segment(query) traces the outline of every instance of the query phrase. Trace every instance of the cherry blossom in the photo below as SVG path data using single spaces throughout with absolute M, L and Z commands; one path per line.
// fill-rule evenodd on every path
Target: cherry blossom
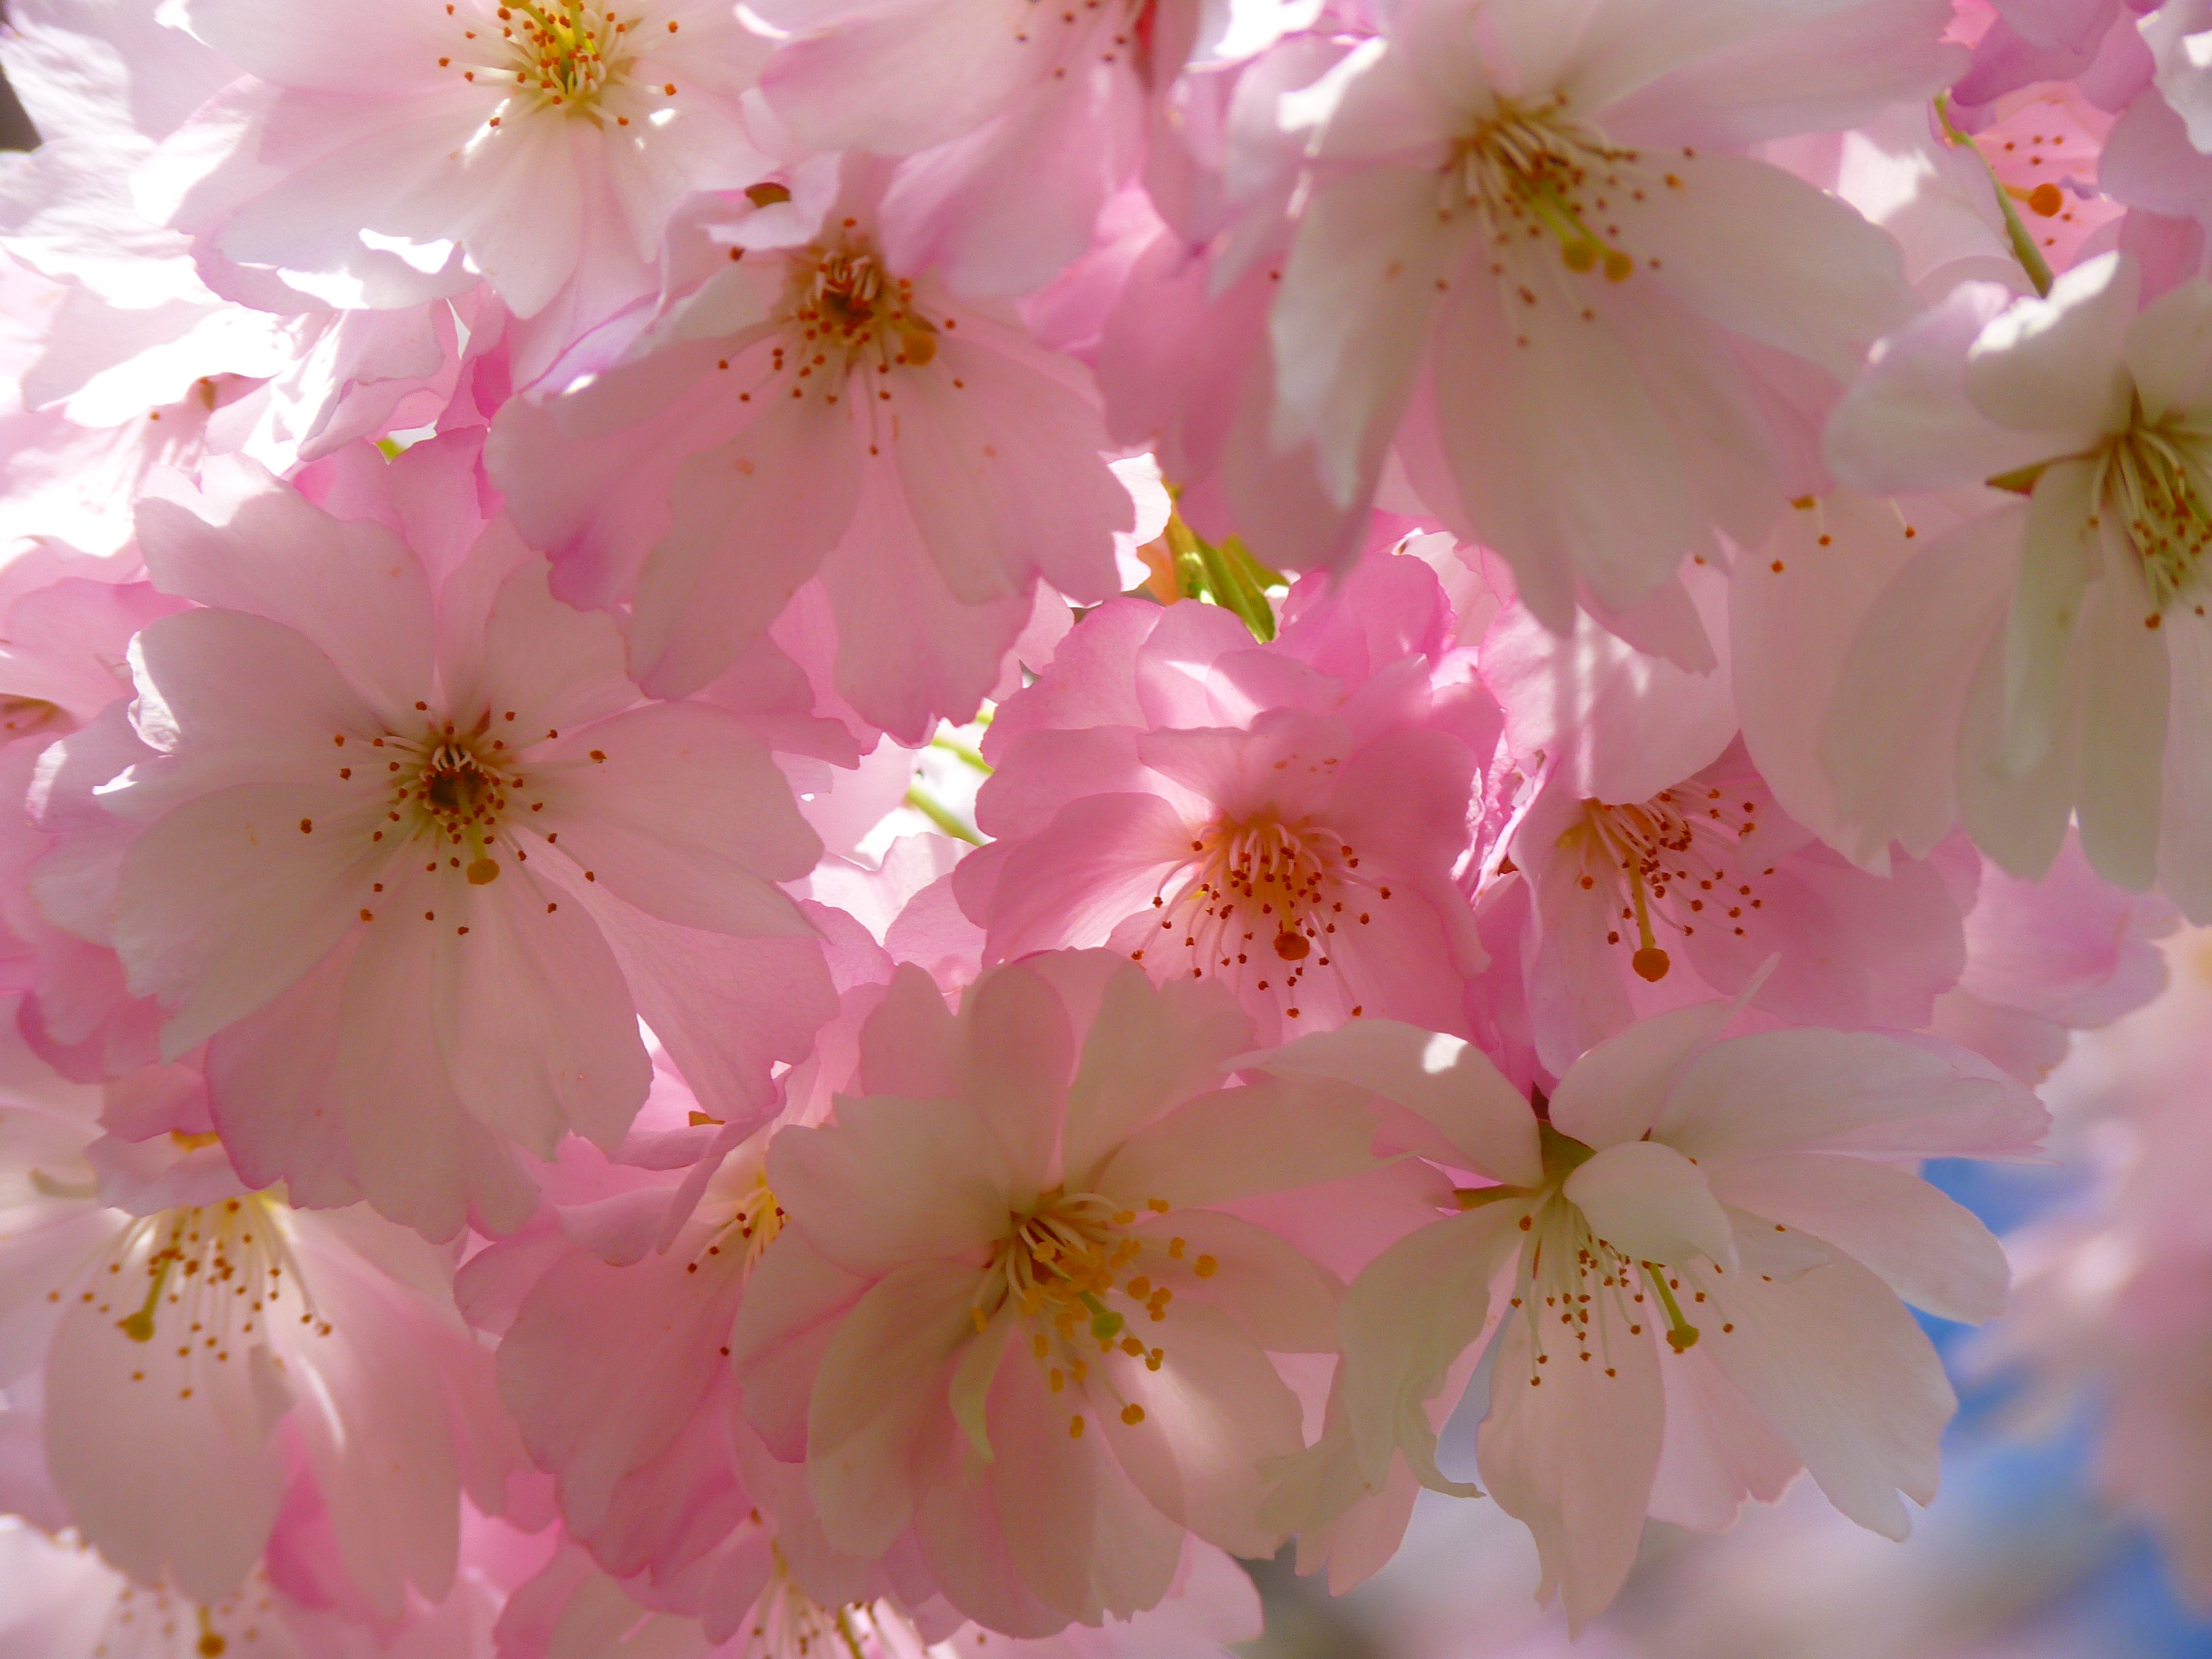
M 1094 601 L 1113 592 L 1115 532 L 1134 529 L 1133 503 L 1099 453 L 1106 441 L 1080 368 L 1038 348 L 1011 319 L 957 301 L 925 272 L 888 264 L 873 222 L 882 172 L 854 162 L 833 195 L 805 202 L 776 185 L 731 230 L 730 260 L 666 312 L 619 362 L 542 409 L 519 400 L 503 412 L 491 462 L 526 534 L 553 554 L 557 591 L 575 604 L 633 602 L 630 658 L 641 683 L 664 695 L 692 690 L 723 671 L 738 644 L 766 630 L 817 574 L 834 617 L 836 685 L 862 714 L 910 743 L 924 742 L 939 715 L 964 718 L 998 683 L 1000 659 L 1030 619 L 1038 578 L 1075 600 Z
M 2046 298 L 2018 300 L 1985 285 L 1967 285 L 1891 343 L 1838 413 L 1828 447 L 1840 472 L 1862 489 L 1934 487 L 1979 481 L 2028 498 L 1972 517 L 1908 564 L 1872 609 L 1844 665 L 1822 750 L 1845 812 L 1889 826 L 1911 810 L 1911 773 L 1885 778 L 1881 747 L 1904 719 L 1955 744 L 1956 812 L 1984 851 L 2019 875 L 2047 869 L 2075 812 L 2085 854 L 2102 876 L 2137 890 L 2156 880 L 2187 915 L 2212 916 L 2212 870 L 2205 864 L 2204 671 L 2211 647 L 2199 564 L 2206 538 L 2199 439 L 2205 286 L 2188 283 L 2139 309 L 2140 273 L 2132 258 L 2113 252 L 2067 272 Z
M 567 326 L 590 326 L 650 289 L 663 228 L 682 198 L 696 190 L 742 187 L 769 170 L 748 125 L 744 100 L 766 51 L 727 9 L 706 0 L 646 0 L 610 9 L 564 0 L 502 7 L 490 0 L 410 0 L 366 15 L 336 1 L 193 0 L 181 9 L 191 31 L 245 71 L 165 143 L 153 167 L 178 225 L 222 261 L 272 271 L 298 291 L 374 308 L 455 293 L 479 271 L 513 312 L 529 318 L 561 301 Z
M 1283 102 L 1282 119 L 1310 131 L 1311 179 L 1273 314 L 1278 446 L 1314 441 L 1322 483 L 1340 507 L 1368 499 L 1394 440 L 1421 497 L 1455 527 L 1510 559 L 1526 604 L 1551 627 L 1568 626 L 1578 580 L 1609 605 L 1631 606 L 1665 580 L 1692 543 L 1713 529 L 1754 540 L 1784 500 L 1817 479 L 1816 422 L 1871 342 L 1911 313 L 1895 244 L 1831 198 L 1744 151 L 1759 142 L 1829 127 L 1942 85 L 1953 58 L 1937 40 L 1948 7 L 1907 0 L 1813 8 L 1710 8 L 1703 31 L 1686 34 L 1635 5 L 1486 4 L 1438 0 L 1391 11 L 1387 31 Z
M 528 1215 L 531 1188 L 508 1147 L 548 1155 L 571 1128 L 613 1146 L 644 1095 L 649 1070 L 635 1023 L 643 1013 L 712 1103 L 735 1115 L 767 1106 L 769 1060 L 797 1054 L 830 1007 L 812 928 L 770 882 L 805 872 L 815 847 L 765 749 L 737 717 L 706 705 L 638 705 L 611 623 L 561 607 L 546 594 L 544 568 L 495 522 L 436 586 L 420 556 L 381 524 L 333 519 L 241 463 L 144 503 L 139 537 L 160 587 L 205 606 L 159 621 L 133 641 L 135 751 L 97 801 L 136 833 L 71 880 L 107 884 L 114 945 L 136 994 L 161 1001 L 165 1059 L 213 1040 L 207 1064 L 216 1115 L 252 1180 L 287 1179 L 311 1203 L 360 1194 L 432 1237 L 449 1237 L 468 1215 L 503 1231 Z M 709 986 L 777 985 L 743 1025 L 708 1011 Z M 199 872 L 190 884 L 167 879 L 179 859 Z M 438 457 L 410 477 L 433 489 Z
M 0 61 L 40 141 L 0 161 L 0 1659 L 1212 1659 L 1230 1645 L 1522 1657 L 1948 1642 L 2087 1651 L 2112 1597 L 2072 1595 L 2057 1636 L 1994 1594 L 1986 1474 L 2028 1413 L 2081 1424 L 2106 1498 L 2149 1524 L 2185 1595 L 2208 1585 L 2203 942 L 2180 919 L 2210 922 L 2212 0 L 9 0 Z M 1849 1620 L 1852 1597 L 1913 1599 L 1918 1575 L 2007 1620 Z M 1894 1567 L 1870 1564 L 1944 1482 L 1945 1504 Z M 1736 1583 L 1832 1589 L 1780 1620 Z M 2095 1547 L 2002 1553 L 2106 1571 Z
M 1363 570 L 1357 589 L 1325 599 L 1322 578 L 1293 592 L 1278 643 L 1262 647 L 1221 607 L 1115 601 L 1073 635 L 1034 685 L 1001 707 L 985 744 L 998 769 L 977 797 L 978 826 L 996 839 L 956 869 L 952 886 L 999 958 L 1060 945 L 1110 945 L 1159 979 L 1212 979 L 1229 985 L 1269 1041 L 1282 1030 L 1378 1014 L 1460 1028 L 1459 980 L 1482 960 L 1469 909 L 1451 880 L 1467 836 L 1469 787 L 1486 743 L 1496 743 L 1496 711 L 1437 638 L 1449 617 L 1434 579 L 1417 560 L 1389 559 Z
M 307 1482 L 327 1516 L 343 1575 L 378 1616 L 397 1620 L 412 1589 L 437 1601 L 453 1583 L 459 1490 L 495 1510 L 521 1449 L 492 1395 L 489 1361 L 453 1310 L 445 1269 L 419 1238 L 365 1212 L 296 1212 L 276 1194 L 245 1188 L 212 1135 L 175 1133 L 141 1146 L 95 1138 L 92 1126 L 33 1103 L 6 1107 L 9 1236 L 0 1253 L 0 1329 L 11 1364 L 43 1364 L 45 1457 L 58 1492 L 84 1539 L 143 1585 L 171 1586 L 206 1607 L 244 1594 L 292 1486 Z M 379 1449 L 397 1443 L 411 1452 L 396 1463 Z
M 1372 1130 L 1358 1106 L 1294 1085 L 1218 1087 L 1228 1062 L 1249 1045 L 1249 1024 L 1222 988 L 1200 981 L 1154 988 L 1137 967 L 1095 952 L 1047 954 L 986 974 L 952 1011 L 918 970 L 902 968 L 862 1034 L 859 1093 L 840 1097 L 830 1124 L 786 1129 L 771 1143 L 766 1172 L 787 1222 L 756 1273 L 738 1315 L 735 1354 L 747 1415 L 775 1455 L 805 1463 L 808 1492 L 829 1543 L 862 1558 L 882 1554 L 908 1531 L 945 1600 L 964 1614 L 1017 1636 L 1150 1608 L 1169 1591 L 1186 1533 L 1246 1555 L 1274 1547 L 1257 1518 L 1260 1460 L 1298 1449 L 1300 1407 L 1267 1357 L 1330 1348 L 1336 1280 L 1236 1208 L 1244 1201 L 1358 1174 Z
M 2031 1095 L 1967 1056 L 1880 1036 L 1796 1029 L 1723 1038 L 1732 1005 L 1709 1002 L 1640 1023 L 1577 1059 L 1537 1115 L 1477 1050 L 1387 1022 L 1301 1038 L 1267 1063 L 1273 1075 L 1334 1078 L 1374 1089 L 1424 1121 L 1449 1165 L 1481 1179 L 1456 1191 L 1458 1214 L 1401 1240 L 1357 1279 L 1345 1302 L 1345 1427 L 1357 1459 L 1352 1490 L 1379 1488 L 1395 1456 L 1443 1490 L 1470 1491 L 1437 1471 L 1434 1430 L 1423 1411 L 1461 1351 L 1496 1332 L 1498 1347 L 1478 1461 L 1492 1497 L 1534 1530 L 1546 1562 L 1542 1597 L 1559 1593 L 1577 1626 L 1609 1601 L 1630 1565 L 1646 1512 L 1705 1527 L 1726 1526 L 1747 1496 L 1773 1499 L 1802 1465 L 1851 1519 L 1898 1538 L 1908 1526 L 1900 1493 L 1925 1504 L 1935 1495 L 1938 1434 L 1956 1403 L 1933 1351 L 1898 1298 L 1949 1317 L 1982 1321 L 2000 1310 L 2007 1278 L 2001 1250 L 1975 1218 L 1911 1174 L 1911 1160 L 1937 1152 L 2002 1153 L 2033 1145 L 2048 1120 Z

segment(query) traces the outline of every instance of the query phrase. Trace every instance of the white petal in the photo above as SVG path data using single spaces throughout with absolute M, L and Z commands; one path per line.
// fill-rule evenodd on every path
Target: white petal
M 1462 238 L 1437 224 L 1437 180 L 1431 172 L 1376 168 L 1321 189 L 1306 205 L 1270 324 L 1279 394 L 1273 437 L 1280 447 L 1309 437 L 1316 442 L 1324 481 L 1333 499 L 1350 505 L 1373 477 L 1411 390 L 1437 304 L 1437 284 L 1449 277 Z
M 2212 623 L 2192 614 L 2170 616 L 2166 625 L 2171 685 L 2159 875 L 2160 889 L 2195 922 L 2212 921 Z
M 1543 1330 L 1533 1309 L 1518 1310 L 1504 1327 L 1493 1376 L 1491 1410 L 1479 1433 L 1479 1462 L 1484 1482 L 1499 1506 L 1529 1526 L 1543 1554 L 1543 1598 L 1557 1590 L 1565 1602 L 1571 1630 L 1577 1631 L 1612 1599 L 1633 1562 L 1660 1458 L 1664 1405 L 1656 1346 L 1650 1327 L 1633 1337 L 1615 1297 L 1601 1295 L 1591 1303 L 1593 1331 L 1584 1345 L 1563 1327 Z
M 1976 1323 L 1995 1317 L 2003 1308 L 2009 1273 L 2003 1249 L 1975 1216 L 1917 1177 L 1890 1165 L 1837 1154 L 1783 1155 L 1714 1160 L 1708 1171 L 1715 1193 L 1729 1206 L 1815 1235 L 1876 1273 L 1902 1298 L 1943 1318 Z
M 1703 1173 L 1687 1157 L 1656 1140 L 1634 1140 L 1608 1146 L 1576 1170 L 1563 1186 L 1564 1196 L 1582 1210 L 1595 1235 L 1634 1260 L 1681 1264 L 1700 1256 L 1730 1266 L 1735 1258 L 1731 1229 Z
M 1597 1148 L 1637 1139 L 1652 1127 L 1685 1066 L 1717 1038 L 1734 1010 L 1730 1003 L 1714 1000 L 1639 1022 L 1577 1059 L 1553 1093 L 1550 1104 L 1551 1121 L 1562 1133 Z
M 2125 427 L 2133 390 L 2123 356 L 2126 332 L 2137 308 L 2141 274 L 2131 258 L 2110 252 L 2060 275 L 2047 298 L 2021 300 L 1984 327 L 1969 352 L 1965 384 L 1970 398 L 1990 418 L 2007 425 L 2067 434 L 2085 441 Z
M 2048 1127 L 2048 1117 L 2031 1092 L 1961 1052 L 1874 1034 L 1797 1030 L 1762 1032 L 1715 1043 L 1686 1066 L 1654 1127 L 1668 1144 L 1702 1163 L 1755 1152 L 1820 1145 L 1905 1156 L 1976 1150 L 1987 1156 L 2032 1146 Z
M 2156 613 L 2131 568 L 2108 573 L 2084 599 L 2080 624 L 2084 693 L 2076 813 L 2082 848 L 2100 876 L 2118 886 L 2140 893 L 2155 881 L 2161 817 L 2162 775 L 2171 696 L 2165 623 Z
M 250 1377 L 249 1341 L 239 1341 L 226 1361 L 216 1362 L 181 1317 L 157 1318 L 153 1340 L 137 1343 L 117 1328 L 120 1310 L 79 1304 L 64 1315 L 49 1358 L 45 1397 L 47 1463 L 78 1527 L 108 1559 L 149 1585 L 167 1577 L 194 1600 L 213 1604 L 236 1591 L 264 1548 L 283 1493 L 284 1468 L 281 1448 L 261 1431 Z
M 1900 1540 L 1910 1526 L 1899 1492 L 1924 1504 L 1935 1497 L 1940 1466 L 1938 1442 L 1957 1402 L 1930 1343 L 1893 1292 L 1873 1274 L 1843 1255 L 1800 1273 L 1765 1277 L 1755 1231 L 1743 1237 L 1743 1268 L 1710 1291 L 1721 1319 L 1705 1315 L 1702 1347 L 1796 1450 L 1832 1503 L 1860 1525 Z

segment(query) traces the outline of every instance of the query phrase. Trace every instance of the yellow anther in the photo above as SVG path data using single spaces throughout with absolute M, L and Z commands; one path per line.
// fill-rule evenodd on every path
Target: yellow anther
M 1085 1422 L 1082 1416 L 1077 1415 L 1071 1419 L 1069 1432 L 1071 1439 L 1077 1439 L 1081 1437 L 1085 1429 Z
M 1126 1425 L 1134 1426 L 1144 1422 L 1146 1414 L 1141 1406 L 1133 1403 L 1125 1407 L 1121 1413 L 1121 1419 Z
M 1196 1276 L 1201 1279 L 1211 1278 L 1218 1269 L 1218 1260 L 1209 1255 L 1200 1255 L 1193 1264 L 1193 1270 Z

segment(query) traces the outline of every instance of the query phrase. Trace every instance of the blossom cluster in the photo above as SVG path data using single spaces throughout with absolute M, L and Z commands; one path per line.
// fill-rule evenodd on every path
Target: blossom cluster
M 2212 916 L 2212 20 L 2203 0 L 12 0 L 0 58 L 43 137 L 0 182 L 0 1652 L 479 1659 L 1209 1656 L 1260 1631 L 1247 1560 L 1282 1552 L 1341 1592 L 1391 1559 L 1423 1489 L 1490 1504 L 1525 1528 L 1576 1630 L 1620 1591 L 1648 1517 L 1717 1531 L 1805 1475 L 1851 1522 L 1894 1538 L 1935 1493 L 1954 1391 L 1920 1318 L 1980 1323 L 2005 1307 L 2007 1253 L 1922 1161 L 2037 1157 L 2051 1123 L 2037 1089 L 2076 1039 L 2159 994 L 2161 933 Z M 2212 1583 L 2206 1425 L 2143 1382 L 2116 1445 L 2124 1480 Z M 2112 1347 L 2073 1291 L 2117 1224 L 2045 1242 L 2011 1352 Z

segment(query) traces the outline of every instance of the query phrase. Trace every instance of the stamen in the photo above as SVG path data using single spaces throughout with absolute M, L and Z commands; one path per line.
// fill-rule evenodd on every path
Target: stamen
M 1684 1353 L 1698 1341 L 1700 1334 L 1698 1328 L 1689 1323 L 1680 1310 L 1668 1280 L 1665 1268 L 1656 1262 L 1645 1261 L 1640 1264 L 1645 1277 L 1656 1292 L 1668 1316 L 1669 1327 L 1666 1335 L 1668 1344 L 1677 1354 Z
M 2143 423 L 2138 403 L 2136 424 L 2107 447 L 2102 458 L 2096 493 L 2127 534 L 2139 557 L 2155 616 L 2162 615 L 2177 601 L 2199 590 L 2204 582 L 2204 557 L 2212 537 L 2212 430 L 2177 417 L 2153 425 Z
M 1642 803 L 1624 805 L 1585 799 L 1583 817 L 1560 835 L 1557 845 L 1565 855 L 1582 854 L 1581 887 L 1607 887 L 1615 916 L 1635 928 L 1631 967 L 1642 978 L 1655 984 L 1671 972 L 1671 954 L 1658 941 L 1662 924 L 1689 939 L 1701 925 L 1747 935 L 1747 924 L 1766 902 L 1760 884 L 1774 870 L 1752 862 L 1763 794 L 1741 783 L 1730 787 L 1709 778 L 1670 788 Z M 1609 944 L 1624 942 L 1617 926 L 1607 936 Z
M 1528 110 L 1501 99 L 1495 112 L 1465 137 L 1443 175 L 1438 212 L 1446 218 L 1468 207 L 1484 214 L 1502 238 L 1522 224 L 1533 234 L 1548 234 L 1559 245 L 1565 265 L 1577 275 L 1601 269 L 1608 282 L 1625 282 L 1634 271 L 1634 260 L 1591 225 L 1590 216 L 1603 207 L 1602 190 L 1629 190 L 1619 170 L 1638 161 L 1638 152 L 1611 147 L 1565 115 L 1563 100 Z
M 1389 901 L 1390 890 L 1360 873 L 1358 852 L 1336 832 L 1312 821 L 1285 823 L 1263 815 L 1240 821 L 1224 817 L 1194 834 L 1188 844 L 1191 856 L 1152 898 L 1160 931 L 1180 939 L 1190 978 L 1216 977 L 1280 999 L 1287 1018 L 1297 1018 L 1314 994 L 1315 969 L 1355 1015 L 1360 1006 L 1337 958 L 1342 937 L 1371 925 L 1374 906 Z M 1334 756 L 1301 763 L 1323 771 L 1338 764 Z M 1133 960 L 1146 961 L 1147 952 L 1132 951 Z

